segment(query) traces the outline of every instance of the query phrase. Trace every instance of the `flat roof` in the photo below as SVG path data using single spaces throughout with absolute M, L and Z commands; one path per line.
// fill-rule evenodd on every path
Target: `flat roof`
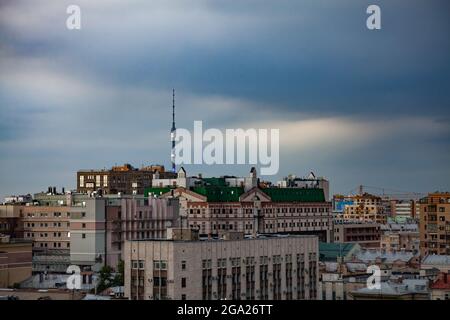
M 132 240 L 126 240 L 129 242 L 150 242 L 155 241 L 155 242 L 159 241 L 172 242 L 207 242 L 230 241 L 234 241 L 255 240 L 276 239 L 299 238 L 318 238 L 318 236 L 314 235 L 284 234 L 261 234 L 256 237 L 250 237 L 247 235 L 242 239 L 234 239 L 212 238 L 200 238 L 197 240 L 184 240 L 161 238 L 136 239 Z

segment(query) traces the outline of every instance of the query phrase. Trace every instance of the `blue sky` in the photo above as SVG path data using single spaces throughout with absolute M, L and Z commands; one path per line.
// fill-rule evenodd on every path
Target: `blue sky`
M 280 175 L 266 178 L 274 181 L 290 173 L 302 175 L 311 171 L 329 178 L 333 191 L 345 193 L 360 184 L 420 192 L 450 189 L 450 5 L 448 1 L 406 1 L 258 0 L 226 1 L 222 0 L 82 1 L 1 1 L 0 9 L 0 195 L 41 191 L 50 185 L 75 187 L 75 171 L 82 168 L 101 168 L 126 162 L 136 165 L 155 163 L 169 164 L 169 144 L 171 89 L 177 88 L 177 127 L 192 128 L 194 120 L 203 120 L 205 127 L 226 128 L 280 128 Z M 188 173 L 212 175 L 248 173 L 248 166 L 186 166 Z M 65 28 L 66 9 L 69 4 L 79 4 L 82 14 L 82 30 L 70 31 Z M 369 4 L 379 4 L 382 14 L 382 30 L 371 31 L 366 28 L 366 9 Z

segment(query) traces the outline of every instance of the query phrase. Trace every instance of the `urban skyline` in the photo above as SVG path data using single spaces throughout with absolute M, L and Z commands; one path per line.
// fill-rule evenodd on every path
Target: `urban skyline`
M 291 1 L 255 5 L 255 1 L 243 1 L 239 3 L 196 1 L 153 1 L 131 5 L 116 1 L 109 2 L 107 11 L 102 3 L 78 1 L 83 13 L 82 30 L 72 31 L 65 28 L 67 1 L 41 1 L 38 6 L 26 1 L 13 1 L 0 4 L 0 109 L 2 117 L 0 124 L 0 196 L 38 192 L 51 185 L 75 188 L 73 172 L 83 168 L 108 168 L 116 164 L 130 163 L 137 167 L 154 163 L 170 166 L 169 130 L 172 87 L 177 89 L 177 127 L 191 128 L 194 120 L 202 120 L 210 128 L 280 128 L 280 175 L 262 178 L 276 181 L 289 174 L 306 174 L 311 171 L 330 179 L 332 193 L 345 193 L 360 184 L 422 193 L 450 190 L 449 62 L 450 42 L 446 33 L 450 24 L 444 9 L 449 4 L 444 1 L 410 2 L 407 9 L 400 3 L 378 1 L 383 10 L 383 28 L 372 32 L 365 27 L 367 2 L 347 1 L 336 6 L 327 1 L 314 3 Z M 245 175 L 250 166 L 205 166 L 185 166 L 190 174 L 203 173 L 208 176 Z

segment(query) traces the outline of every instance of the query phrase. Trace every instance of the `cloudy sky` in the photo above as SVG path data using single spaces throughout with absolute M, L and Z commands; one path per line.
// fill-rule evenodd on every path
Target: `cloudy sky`
M 303 175 L 311 171 L 330 179 L 333 192 L 346 193 L 360 184 L 410 191 L 423 192 L 450 189 L 450 1 L 284 0 L 145 0 L 140 1 L 100 0 L 0 0 L 0 195 L 34 192 L 46 189 L 48 185 L 75 187 L 75 172 L 82 168 L 102 168 L 127 162 L 137 166 L 153 163 L 170 164 L 169 132 L 171 117 L 171 89 L 177 88 L 177 127 L 192 129 L 194 120 L 202 120 L 206 128 L 280 128 L 280 170 L 278 176 L 264 177 L 273 181 L 290 173 Z M 223 174 L 247 174 L 249 166 L 186 166 L 188 173 L 215 176 Z M 374 3 L 381 7 L 383 29 L 372 32 L 366 28 L 366 7 Z M 66 9 L 69 4 L 80 5 L 82 29 L 73 31 L 66 28 Z

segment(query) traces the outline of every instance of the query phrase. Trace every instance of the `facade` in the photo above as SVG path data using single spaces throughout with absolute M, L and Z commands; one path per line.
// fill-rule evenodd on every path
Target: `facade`
M 31 241 L 28 241 L 20 239 L 12 239 L 8 236 L 2 236 L 0 239 L 0 288 L 6 288 L 11 287 L 31 277 L 32 271 L 32 254 Z
M 365 193 L 360 195 L 356 195 L 351 197 L 353 204 L 345 205 L 343 216 L 344 220 L 357 220 L 365 222 L 375 222 L 381 224 L 387 223 L 387 217 L 384 211 L 381 198 L 367 193 Z
M 415 217 L 416 209 L 416 202 L 413 200 L 399 200 L 394 202 L 392 216 L 395 217 L 400 217 L 413 218 Z
M 269 236 L 245 239 L 241 236 L 230 240 L 154 240 L 128 241 L 125 245 L 125 297 L 141 300 L 171 299 L 178 300 L 218 300 L 222 299 L 245 300 L 273 300 L 316 299 L 318 280 L 318 241 L 316 236 L 291 236 L 285 237 Z
M 381 226 L 382 235 L 381 236 L 381 249 L 385 250 L 389 252 L 395 252 L 401 250 L 405 251 L 418 252 L 420 247 L 420 236 L 418 224 L 414 223 L 389 223 Z
M 77 172 L 77 193 L 85 193 L 100 192 L 103 194 L 115 194 L 119 193 L 124 194 L 143 194 L 145 189 L 152 186 L 152 182 L 153 174 L 157 172 L 162 177 L 164 176 L 171 177 L 175 174 L 165 171 L 164 166 L 156 165 L 145 167 L 139 169 L 135 168 L 129 164 L 125 164 L 122 166 L 115 166 L 110 169 L 96 170 L 81 170 Z
M 171 189 L 159 188 L 147 189 L 149 197 L 176 198 L 180 199 L 181 218 L 185 227 L 197 229 L 202 236 L 211 237 L 225 231 L 238 231 L 250 235 L 265 233 L 307 234 L 318 235 L 321 241 L 330 241 L 332 230 L 331 203 L 324 200 L 323 189 L 282 188 L 254 188 L 246 192 L 243 187 L 208 186 L 210 187 L 197 187 L 189 189 L 181 188 Z
M 450 193 L 433 193 L 420 200 L 420 252 L 423 257 L 430 254 L 443 255 L 450 255 Z
M 347 262 L 321 262 L 319 265 L 320 274 L 319 279 L 319 289 L 318 300 L 348 300 L 350 292 L 358 290 L 367 286 L 367 278 L 371 275 L 367 273 L 367 265 L 363 263 Z
M 179 209 L 179 204 L 178 199 L 145 199 L 142 197 L 124 197 L 122 198 L 108 198 L 106 204 L 106 240 L 107 263 L 111 267 L 116 268 L 120 260 L 124 260 L 123 251 L 125 241 L 132 240 L 151 239 L 164 239 L 167 235 L 167 228 L 177 227 L 180 226 Z
M 19 206 L 7 205 L 0 205 L 0 234 L 7 235 L 13 238 L 23 238 L 23 227 L 21 223 L 21 210 Z
M 358 243 L 361 247 L 366 248 L 380 248 L 380 239 L 381 233 L 379 224 L 372 222 L 362 222 L 358 220 L 354 221 L 342 220 L 334 220 L 334 243 Z

